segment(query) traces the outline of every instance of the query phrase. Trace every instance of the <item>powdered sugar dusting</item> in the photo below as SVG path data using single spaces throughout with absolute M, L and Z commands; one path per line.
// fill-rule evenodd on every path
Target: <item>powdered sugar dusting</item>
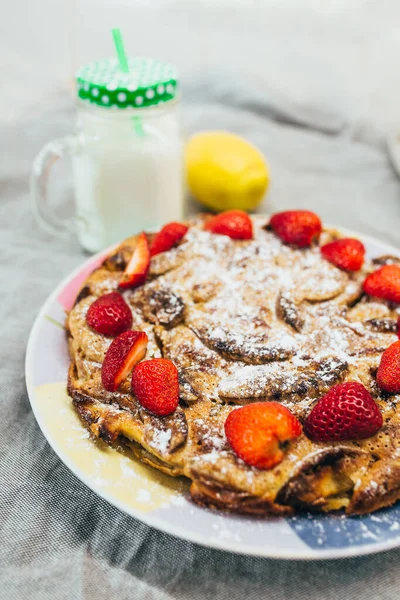
M 171 430 L 159 430 L 154 432 L 153 438 L 149 444 L 157 451 L 161 454 L 164 454 L 168 451 L 168 447 L 171 439 Z
M 266 398 L 298 394 L 299 382 L 309 370 L 317 370 L 319 382 L 335 384 L 335 377 L 329 377 L 328 370 L 338 368 L 326 361 L 337 359 L 341 365 L 356 366 L 364 351 L 376 352 L 377 335 L 366 330 L 364 324 L 350 321 L 346 316 L 347 305 L 361 289 L 360 279 L 337 268 L 323 258 L 318 247 L 298 250 L 283 244 L 275 234 L 264 229 L 265 220 L 256 218 L 254 222 L 255 240 L 244 242 L 231 240 L 226 236 L 216 235 L 202 229 L 201 223 L 190 228 L 186 236 L 184 245 L 174 251 L 185 253 L 185 263 L 161 277 L 162 285 L 167 284 L 183 299 L 185 306 L 185 323 L 196 335 L 199 341 L 191 341 L 193 353 L 187 348 L 193 360 L 190 370 L 203 369 L 206 362 L 208 372 L 217 376 L 216 387 L 205 390 L 205 395 L 211 399 L 226 398 Z M 283 297 L 286 303 L 283 317 L 277 310 L 277 299 Z M 382 343 L 388 344 L 390 334 L 386 334 Z M 303 392 L 297 400 L 302 401 L 308 397 Z M 196 296 L 190 292 L 196 285 Z M 200 360 L 196 366 L 196 352 Z M 337 380 L 342 377 L 343 368 Z

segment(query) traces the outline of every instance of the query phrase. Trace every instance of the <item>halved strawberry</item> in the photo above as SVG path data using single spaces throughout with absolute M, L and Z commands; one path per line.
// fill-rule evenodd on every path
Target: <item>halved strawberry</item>
M 252 239 L 253 235 L 253 228 L 251 219 L 248 214 L 241 210 L 231 210 L 219 214 L 209 219 L 205 224 L 204 229 L 213 233 L 228 236 L 233 239 L 244 240 Z
M 363 289 L 366 294 L 399 304 L 400 304 L 400 266 L 396 264 L 387 264 L 367 276 L 363 284 Z
M 119 386 L 126 378 L 132 370 L 136 363 L 143 359 L 146 353 L 147 349 L 148 338 L 146 333 L 139 331 L 126 331 L 113 340 L 106 354 L 102 367 L 101 375 L 103 386 L 109 391 L 113 392 L 117 390 Z
M 400 340 L 390 345 L 382 354 L 376 378 L 377 383 L 380 388 L 386 392 L 394 394 L 400 393 Z
M 276 213 L 271 217 L 269 225 L 284 243 L 294 245 L 301 248 L 310 246 L 313 241 L 319 239 L 322 229 L 322 224 L 320 218 L 313 212 L 305 210 L 289 210 Z
M 138 237 L 137 244 L 130 261 L 125 269 L 118 286 L 123 289 L 137 287 L 145 282 L 149 270 L 150 260 L 150 252 L 146 236 L 143 231 Z
M 322 246 L 320 250 L 325 259 L 341 269 L 352 271 L 358 271 L 363 265 L 365 253 L 365 247 L 359 240 L 352 238 L 342 238 L 331 242 Z
M 188 227 L 182 223 L 176 222 L 171 222 L 166 225 L 157 233 L 152 242 L 150 249 L 150 255 L 152 256 L 169 250 L 181 240 L 188 231 Z
M 299 436 L 302 430 L 300 422 L 296 418 L 288 409 L 278 402 L 255 402 L 233 410 L 228 416 L 225 422 L 225 431 L 228 442 L 235 454 L 248 464 L 261 469 L 271 469 L 282 461 L 284 457 L 284 451 L 289 441 Z

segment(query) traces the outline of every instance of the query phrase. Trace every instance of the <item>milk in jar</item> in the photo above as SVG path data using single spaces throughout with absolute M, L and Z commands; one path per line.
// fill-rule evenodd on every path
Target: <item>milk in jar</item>
M 76 199 L 78 235 L 83 246 L 92 252 L 141 230 L 160 226 L 169 221 L 182 219 L 183 215 L 184 180 L 183 167 L 183 142 L 179 117 L 179 100 L 176 70 L 173 66 L 148 59 L 133 59 L 129 61 L 129 73 L 122 73 L 119 69 L 117 60 L 94 62 L 82 68 L 77 74 L 78 94 L 78 125 L 79 131 L 73 157 L 74 184 Z

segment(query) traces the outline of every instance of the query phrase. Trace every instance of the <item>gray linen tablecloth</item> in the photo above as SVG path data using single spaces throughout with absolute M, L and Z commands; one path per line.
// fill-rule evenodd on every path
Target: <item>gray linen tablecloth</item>
M 31 214 L 27 181 L 33 157 L 46 141 L 71 130 L 74 110 L 66 93 L 52 99 L 51 110 L 0 129 L 0 295 L 1 335 L 0 350 L 0 599 L 60 600 L 145 599 L 292 599 L 322 600 L 335 599 L 397 599 L 400 580 L 400 551 L 396 550 L 368 557 L 313 563 L 250 558 L 204 548 L 163 534 L 118 511 L 93 493 L 72 475 L 50 448 L 37 426 L 29 404 L 24 381 L 24 357 L 29 331 L 40 306 L 58 282 L 85 258 L 76 241 L 56 239 L 42 232 Z M 400 245 L 400 187 L 378 134 L 372 141 L 334 115 L 313 110 L 305 111 L 274 98 L 272 92 L 257 85 L 257 93 L 247 87 L 248 98 L 234 83 L 215 83 L 210 79 L 196 88 L 186 87 L 185 121 L 188 133 L 204 128 L 225 128 L 244 135 L 257 144 L 269 159 L 273 178 L 272 188 L 261 210 L 275 210 L 293 206 L 310 208 L 318 212 L 324 220 L 359 230 Z M 67 179 L 61 171 L 54 176 L 59 211 L 66 211 L 71 198 Z

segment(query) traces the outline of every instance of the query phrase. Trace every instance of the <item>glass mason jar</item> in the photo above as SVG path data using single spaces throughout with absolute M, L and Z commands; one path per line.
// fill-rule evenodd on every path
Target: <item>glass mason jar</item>
M 88 251 L 95 252 L 141 230 L 160 226 L 166 222 L 183 218 L 184 205 L 183 139 L 179 115 L 179 95 L 177 89 L 177 80 L 172 66 L 145 59 L 129 60 L 130 73 L 120 73 L 117 62 L 112 60 L 91 63 L 78 72 L 77 130 L 75 134 L 54 141 L 44 147 L 34 162 L 31 183 L 32 196 L 37 215 L 44 226 L 57 234 L 74 229 L 82 246 Z M 66 155 L 71 156 L 75 199 L 75 216 L 72 221 L 62 222 L 51 214 L 46 203 L 46 187 L 49 170 L 56 159 Z

